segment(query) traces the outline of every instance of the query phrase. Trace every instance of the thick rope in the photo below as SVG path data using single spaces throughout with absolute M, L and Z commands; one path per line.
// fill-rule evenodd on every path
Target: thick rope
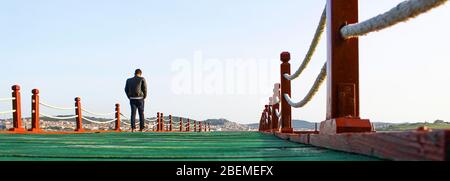
M 449 0 L 408 0 L 399 4 L 394 8 L 383 14 L 381 14 L 366 21 L 355 24 L 351 24 L 343 27 L 341 30 L 342 37 L 346 39 L 365 35 L 372 32 L 379 31 L 397 24 L 401 22 L 404 22 L 419 15 L 429 11 L 430 10 L 446 3 Z
M 87 110 L 83 108 L 82 107 L 82 111 L 92 115 L 99 116 L 106 116 L 113 115 L 117 112 L 113 111 L 115 112 L 105 113 L 97 113 Z
M 15 100 L 15 98 L 0 98 L 0 102 L 5 102 Z
M 306 68 L 310 62 L 312 57 L 314 54 L 316 50 L 321 38 L 325 28 L 326 24 L 326 8 L 325 8 L 322 14 L 319 24 L 317 28 L 313 39 L 309 49 L 301 65 L 295 73 L 291 75 L 287 74 L 284 74 L 284 78 L 288 80 L 293 80 L 299 77 L 301 74 Z
M 39 104 L 45 107 L 56 109 L 61 110 L 73 110 L 77 108 L 75 107 L 62 107 L 54 106 L 47 104 L 43 102 L 40 102 Z
M 13 113 L 17 111 L 15 110 L 9 110 L 11 111 L 6 111 L 0 112 L 0 115 L 5 114 Z
M 316 94 L 320 88 L 326 78 L 327 74 L 326 67 L 327 69 L 327 64 L 325 63 L 323 67 L 314 84 L 306 96 L 303 100 L 297 103 L 294 103 L 291 99 L 288 94 L 284 94 L 285 101 L 286 100 L 289 104 L 289 105 L 295 108 L 299 108 L 303 107 L 311 101 L 311 100 Z
M 78 117 L 77 115 L 65 117 L 64 115 L 64 117 L 56 116 L 47 115 L 47 114 L 40 112 L 39 114 L 42 116 L 49 118 L 61 120 L 65 120 L 77 118 Z
M 90 119 L 83 116 L 82 119 L 89 122 L 97 124 L 108 124 L 116 121 L 118 119 L 115 119 L 107 121 L 95 121 Z

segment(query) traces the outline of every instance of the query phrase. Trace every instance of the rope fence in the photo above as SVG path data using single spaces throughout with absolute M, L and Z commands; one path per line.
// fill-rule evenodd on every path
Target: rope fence
M 117 111 L 106 113 L 98 113 L 90 111 L 86 109 L 82 108 L 82 111 L 92 115 L 99 116 L 110 116 L 115 114 L 116 112 Z
M 42 102 L 39 103 L 39 104 L 45 107 L 59 110 L 74 110 L 78 108 L 76 107 L 63 107 L 55 106 Z
M 379 31 L 388 28 L 397 24 L 401 22 L 405 22 L 431 10 L 446 3 L 449 0 L 408 0 L 399 4 L 394 8 L 385 13 L 359 23 L 344 26 L 341 30 L 342 37 L 346 39 L 352 38 L 369 34 L 369 33 Z
M 83 116 L 82 119 L 89 122 L 97 124 L 107 124 L 115 122 L 117 119 L 113 119 L 108 121 L 95 121 Z
M 11 98 L 0 98 L 0 102 L 5 102 L 15 100 L 15 98 L 13 97 Z
M 0 112 L 0 115 L 4 114 L 8 114 L 16 112 L 16 110 L 11 110 L 7 111 L 4 111 Z
M 306 68 L 310 62 L 316 50 L 321 38 L 325 28 L 326 24 L 326 7 L 323 11 L 319 24 L 317 28 L 313 39 L 309 49 L 301 65 L 296 71 L 293 75 L 285 74 L 283 75 L 285 79 L 290 80 L 290 81 L 295 79 L 299 77 L 301 74 Z
M 74 119 L 78 117 L 77 115 L 71 116 L 53 116 L 40 112 L 39 114 L 42 116 L 49 118 L 61 120 L 65 120 Z
M 327 64 L 325 63 L 322 68 L 320 73 L 317 77 L 315 82 L 310 90 L 303 100 L 299 102 L 293 102 L 289 96 L 288 94 L 284 94 L 284 97 L 285 99 L 291 107 L 297 108 L 301 108 L 308 104 L 317 93 L 326 78 L 327 74 L 326 70 Z

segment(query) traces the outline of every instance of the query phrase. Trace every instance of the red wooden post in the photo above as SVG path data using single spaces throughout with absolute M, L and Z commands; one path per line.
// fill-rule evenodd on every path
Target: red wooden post
M 272 107 L 273 111 L 272 112 L 272 131 L 276 131 L 275 132 L 279 131 L 279 118 L 276 112 L 280 110 L 280 103 L 276 103 L 277 104 L 273 104 Z M 278 83 L 274 85 L 274 96 L 273 101 L 275 102 L 276 100 L 276 98 L 278 98 L 280 94 L 280 83 L 279 85 Z
M 180 121 L 179 130 L 181 132 L 183 132 L 183 120 L 180 116 L 179 121 Z
M 75 113 L 77 117 L 76 118 L 76 127 L 75 131 L 78 132 L 84 132 L 84 130 L 82 124 L 82 113 L 81 104 L 81 100 L 78 96 L 76 99 L 75 97 Z
M 164 114 L 162 113 L 160 113 L 161 122 L 159 123 L 161 123 L 160 126 L 160 131 L 165 131 L 165 128 L 164 125 L 165 127 L 164 122 L 165 124 Z
M 160 131 L 160 127 L 161 123 L 160 113 L 158 111 L 157 114 L 157 123 L 156 128 L 157 126 L 156 131 Z
M 364 120 L 360 119 L 359 111 L 359 42 L 358 38 L 354 38 L 346 40 L 342 38 L 340 31 L 343 26 L 347 24 L 358 23 L 358 0 L 327 0 L 327 24 L 328 46 L 327 72 L 328 76 L 327 83 L 327 120 L 321 123 L 320 133 L 332 134 L 350 132 L 371 132 L 371 125 L 369 120 Z
M 284 78 L 284 74 L 291 74 L 290 65 L 289 60 L 290 62 L 291 57 L 289 52 L 285 52 L 281 53 L 281 61 L 283 62 L 280 67 L 281 79 L 281 96 L 280 94 L 281 100 L 281 123 L 282 121 L 281 128 L 281 132 L 284 133 L 293 133 L 291 113 L 291 107 L 284 97 L 284 94 L 289 94 L 287 95 L 291 96 L 291 82 L 288 80 Z
M 170 124 L 169 127 L 169 131 L 172 131 L 173 124 L 172 126 L 173 123 L 172 120 L 172 115 L 169 115 Z
M 274 111 L 273 112 L 273 108 L 272 105 L 268 105 L 268 120 L 267 124 L 268 123 L 267 127 L 268 131 L 269 131 L 271 132 L 273 128 L 272 127 L 272 123 L 273 125 L 272 120 L 272 115 Z
M 194 132 L 197 132 L 197 121 L 194 120 Z
M 120 104 L 117 103 L 115 106 L 115 112 L 116 110 L 115 117 L 116 118 L 115 125 L 115 131 L 116 131 L 120 132 L 121 130 L 121 124 L 120 109 Z
M 190 132 L 190 119 L 188 118 L 187 126 L 186 131 L 189 132 Z
M 265 126 L 266 118 L 266 111 L 264 108 L 262 118 L 262 122 L 261 131 L 265 131 L 266 124 Z
M 262 112 L 261 115 L 259 127 L 259 130 L 260 132 L 263 131 L 263 125 L 264 127 L 263 123 L 264 117 L 264 112 Z
M 202 132 L 202 124 L 203 123 L 199 122 L 199 131 L 197 132 Z
M 39 132 L 43 131 L 40 128 L 40 119 L 39 98 L 39 90 L 37 89 L 33 89 L 32 92 L 32 109 L 31 114 L 32 124 L 32 128 L 28 131 L 35 132 Z
M 12 98 L 14 98 L 12 101 L 12 109 L 15 110 L 12 115 L 13 115 L 13 128 L 10 129 L 10 131 L 17 132 L 25 132 L 26 130 L 22 127 L 21 102 L 20 86 L 19 85 L 16 85 L 12 86 L 12 88 L 13 92 L 12 93 Z

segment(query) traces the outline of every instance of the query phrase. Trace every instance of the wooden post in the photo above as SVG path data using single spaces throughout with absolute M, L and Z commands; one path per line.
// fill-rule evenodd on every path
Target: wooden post
M 197 132 L 202 132 L 202 124 L 199 120 L 199 131 Z
M 84 132 L 84 130 L 82 124 L 82 113 L 81 104 L 81 100 L 78 96 L 76 99 L 75 97 L 75 113 L 77 117 L 76 118 L 76 127 L 75 131 L 78 132 Z
M 164 114 L 162 113 L 160 113 L 161 122 L 159 123 L 161 123 L 160 126 L 160 131 L 165 131 L 165 128 L 164 125 L 165 127 L 164 122 L 165 124 Z
M 186 131 L 189 132 L 190 132 L 190 119 L 188 118 L 187 122 L 187 126 Z
M 272 126 L 273 122 L 272 116 L 274 111 L 273 109 L 273 106 L 271 105 L 268 105 L 268 125 L 267 127 L 269 132 L 270 132 L 274 129 L 273 128 Z M 269 103 L 271 104 L 271 102 Z
M 173 125 L 172 119 L 172 115 L 169 115 L 170 124 L 169 127 L 169 131 L 172 131 L 173 126 L 172 123 Z
M 207 132 L 207 123 L 205 121 L 204 128 L 204 132 Z
M 115 112 L 116 110 L 115 115 L 116 120 L 115 123 L 115 131 L 120 132 L 121 130 L 121 124 L 120 109 L 120 105 L 118 102 L 115 106 Z
M 197 132 L 197 121 L 194 120 L 194 132 Z
M 13 116 L 13 128 L 10 129 L 10 131 L 15 132 L 23 132 L 27 131 L 23 128 L 22 124 L 21 101 L 20 87 L 19 85 L 15 85 L 13 86 L 12 87 L 12 98 L 14 98 L 12 101 L 12 109 L 15 110 L 12 114 Z
M 273 104 L 272 107 L 273 111 L 272 112 L 272 131 L 276 132 L 279 131 L 279 118 L 277 114 L 277 110 L 280 111 L 280 103 L 275 103 L 277 104 Z M 278 83 L 274 85 L 274 96 L 272 100 L 275 102 L 277 97 L 278 99 L 280 96 L 280 83 L 279 85 Z
M 271 120 L 270 118 L 271 114 L 270 107 L 269 105 L 265 105 L 266 118 L 265 125 L 265 130 L 263 131 L 269 131 L 270 129 Z
M 180 121 L 179 130 L 181 132 L 183 132 L 183 120 L 180 116 L 179 121 Z
M 327 134 L 332 134 L 350 132 L 371 132 L 371 126 L 370 121 L 366 119 L 364 120 L 360 119 L 359 111 L 359 42 L 358 38 L 354 38 L 346 40 L 342 38 L 340 29 L 347 24 L 358 23 L 358 0 L 327 0 L 327 34 L 328 38 L 327 61 L 327 112 L 326 116 L 327 120 L 321 123 L 320 132 Z
M 280 94 L 281 100 L 281 123 L 282 121 L 281 128 L 281 132 L 284 133 L 293 133 L 291 113 L 291 107 L 284 97 L 284 94 L 289 94 L 287 95 L 291 96 L 291 81 L 288 80 L 284 78 L 284 74 L 291 74 L 290 65 L 289 60 L 290 62 L 291 57 L 289 52 L 285 52 L 281 53 L 281 59 L 282 63 L 280 67 L 281 79 L 281 96 Z
M 263 114 L 262 118 L 263 116 L 262 123 L 262 131 L 265 131 L 266 127 L 266 120 L 267 120 L 266 116 L 267 112 L 266 114 L 266 109 L 264 109 Z
M 157 126 L 156 131 L 160 131 L 161 119 L 160 114 L 161 113 L 157 112 L 157 123 L 156 128 Z
M 210 133 L 211 131 L 210 122 L 209 124 L 208 122 L 208 129 Z
M 32 128 L 28 131 L 35 132 L 42 132 L 42 130 L 40 128 L 40 119 L 39 98 L 39 90 L 37 89 L 33 89 L 32 92 L 32 107 L 31 114 L 32 124 Z

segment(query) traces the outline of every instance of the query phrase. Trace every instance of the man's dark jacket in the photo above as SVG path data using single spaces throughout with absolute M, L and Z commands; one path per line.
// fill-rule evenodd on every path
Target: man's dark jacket
M 147 86 L 145 78 L 136 76 L 132 78 L 129 78 L 126 83 L 125 89 L 126 95 L 128 96 L 129 100 L 130 98 L 135 99 L 140 98 L 145 99 L 147 96 Z

